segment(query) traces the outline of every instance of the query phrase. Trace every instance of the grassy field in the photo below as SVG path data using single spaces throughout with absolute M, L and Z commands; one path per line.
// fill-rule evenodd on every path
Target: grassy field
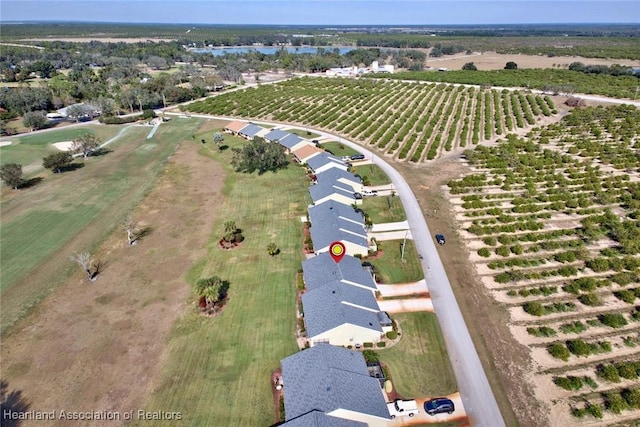
M 370 218 L 373 224 L 392 222 L 397 222 L 406 220 L 406 216 L 401 202 L 399 197 L 387 196 L 378 196 L 376 197 L 364 197 L 362 205 L 359 206 Z
M 404 255 L 405 262 L 402 261 L 402 240 L 395 240 L 378 242 L 379 246 L 382 251 L 382 255 L 370 261 L 375 267 L 378 282 L 388 284 L 414 282 L 422 279 L 424 275 L 412 240 L 407 239 Z
M 407 398 L 423 397 L 448 394 L 457 391 L 455 378 L 448 357 L 440 328 L 435 314 L 423 312 L 424 313 L 407 313 L 394 315 L 394 319 L 399 322 L 402 333 L 401 341 L 396 345 L 390 348 L 378 351 L 381 361 L 388 365 L 392 377 L 392 381 L 399 394 Z
M 69 141 L 87 133 L 93 134 L 98 137 L 104 142 L 116 135 L 123 126 L 86 125 L 72 128 L 69 127 L 58 130 L 43 132 L 39 132 L 34 134 L 26 134 L 4 139 L 11 141 L 11 145 L 0 147 L 0 156 L 2 163 L 17 163 L 24 166 L 41 163 L 42 158 L 48 155 L 60 151 L 51 145 L 56 142 Z
M 281 359 L 296 352 L 295 331 L 295 274 L 302 260 L 302 225 L 299 219 L 304 213 L 308 202 L 307 181 L 301 168 L 292 164 L 287 169 L 262 175 L 229 173 L 225 187 L 228 201 L 220 206 L 219 221 L 211 235 L 209 256 L 194 267 L 189 281 L 216 275 L 230 282 L 228 303 L 222 314 L 214 318 L 203 318 L 190 308 L 176 326 L 169 343 L 169 353 L 162 380 L 150 399 L 147 409 L 181 411 L 188 425 L 222 425 L 229 426 L 268 425 L 276 422 L 270 380 L 270 373 L 279 367 Z M 223 234 L 223 223 L 229 220 L 235 221 L 245 237 L 241 246 L 231 251 L 218 249 L 217 242 Z M 217 159 L 228 168 L 232 150 L 218 151 L 212 144 L 202 147 L 202 153 Z M 271 258 L 266 249 L 269 242 L 275 242 L 282 252 Z M 241 140 L 225 135 L 225 144 L 232 148 L 241 144 Z
M 369 186 L 370 185 L 376 186 L 379 185 L 386 185 L 392 183 L 388 177 L 382 170 L 380 167 L 374 164 L 370 164 L 368 165 L 354 166 L 350 169 L 353 174 L 357 174 L 364 178 L 367 177 L 370 182 Z
M 164 162 L 175 150 L 182 136 L 196 129 L 200 120 L 176 121 L 161 127 L 152 140 L 146 140 L 148 128 L 133 128 L 111 146 L 112 153 L 87 159 L 82 167 L 76 170 L 59 174 L 46 172 L 42 181 L 33 187 L 15 192 L 6 188 L 2 190 L 2 202 L 0 206 L 2 217 L 2 234 L 0 238 L 2 315 L 0 323 L 3 332 L 60 283 L 76 268 L 68 258 L 73 252 L 92 250 L 120 222 L 122 218 L 144 195 L 152 186 Z M 49 132 L 27 139 L 27 146 L 43 147 L 47 140 L 61 141 L 72 137 L 72 130 L 66 129 L 60 132 Z

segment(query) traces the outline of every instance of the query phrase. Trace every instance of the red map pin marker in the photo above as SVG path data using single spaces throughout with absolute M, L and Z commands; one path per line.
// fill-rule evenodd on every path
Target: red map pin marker
M 331 256 L 336 263 L 339 263 L 344 256 L 346 252 L 346 250 L 345 246 L 342 242 L 338 241 L 336 241 L 331 244 L 329 248 L 329 252 Z

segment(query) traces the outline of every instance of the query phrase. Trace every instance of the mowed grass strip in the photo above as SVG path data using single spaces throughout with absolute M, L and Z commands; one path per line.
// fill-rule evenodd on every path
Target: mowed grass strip
M 400 342 L 392 347 L 378 351 L 381 361 L 388 365 L 392 378 L 392 383 L 400 395 L 409 399 L 450 394 L 457 390 L 455 377 L 448 356 L 440 327 L 435 314 L 424 312 L 417 313 L 406 313 L 394 315 L 394 319 L 400 324 L 402 335 Z
M 365 197 L 361 205 L 359 206 L 371 220 L 375 224 L 405 221 L 406 217 L 402 203 L 398 196 L 379 196 Z
M 403 240 L 378 241 L 382 254 L 375 258 L 367 261 L 371 262 L 375 267 L 377 282 L 387 284 L 414 282 L 424 278 L 424 274 L 416 252 L 415 246 L 412 240 L 407 239 L 404 251 L 404 262 L 402 255 L 402 248 Z
M 350 156 L 359 153 L 356 150 L 343 144 L 336 141 L 328 141 L 330 142 L 325 142 L 321 144 L 322 148 L 329 151 L 334 155 L 340 157 L 346 156 Z
M 374 164 L 369 164 L 367 165 L 353 166 L 351 169 L 351 173 L 360 175 L 364 180 L 365 176 L 369 181 L 369 185 L 375 186 L 382 185 L 387 185 L 391 183 L 390 179 L 383 171 L 380 167 Z
M 116 227 L 120 226 L 123 217 L 144 195 L 153 185 L 167 158 L 174 152 L 183 136 L 191 134 L 198 126 L 199 120 L 163 124 L 152 140 L 146 140 L 149 128 L 136 127 L 129 130 L 109 148 L 114 151 L 102 156 L 91 157 L 84 161 L 85 165 L 77 170 L 57 174 L 47 173 L 43 181 L 33 187 L 3 198 L 0 208 L 2 219 L 2 234 L 0 238 L 0 281 L 2 317 L 0 321 L 3 332 L 40 300 L 66 279 L 77 267 L 68 259 L 73 252 L 91 251 Z
M 225 135 L 226 150 L 220 151 L 211 143 L 203 145 L 202 153 L 218 160 L 229 169 L 225 193 L 227 197 L 218 214 L 220 219 L 212 231 L 209 254 L 206 260 L 195 265 L 190 279 L 194 282 L 199 278 L 217 275 L 230 283 L 228 303 L 221 315 L 211 318 L 201 316 L 196 313 L 194 296 L 186 313 L 176 326 L 170 339 L 168 355 L 162 379 L 154 391 L 146 408 L 150 411 L 181 411 L 185 426 L 266 426 L 276 422 L 270 377 L 271 373 L 280 366 L 280 359 L 299 351 L 295 340 L 295 273 L 300 268 L 302 259 L 302 224 L 300 220 L 309 202 L 308 182 L 301 167 L 291 164 L 287 169 L 261 175 L 235 173 L 229 167 L 231 149 L 245 143 L 237 138 Z M 234 220 L 246 238 L 239 247 L 228 251 L 219 249 L 218 241 L 224 233 L 224 222 Z M 282 252 L 273 258 L 267 254 L 267 244 L 275 242 Z M 200 141 L 203 136 L 197 134 L 195 140 Z
M 5 139 L 12 142 L 12 144 L 0 147 L 0 155 L 1 163 L 17 163 L 25 166 L 33 164 L 40 164 L 43 158 L 50 154 L 60 151 L 51 144 L 64 141 L 71 141 L 78 137 L 88 133 L 97 136 L 104 142 L 116 135 L 123 127 L 119 125 L 110 126 L 100 125 L 84 125 L 64 128 L 32 134 L 26 134 Z

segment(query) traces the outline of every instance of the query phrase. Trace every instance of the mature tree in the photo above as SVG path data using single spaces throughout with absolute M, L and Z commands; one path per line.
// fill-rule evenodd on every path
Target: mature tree
M 34 111 L 32 112 L 28 112 L 24 114 L 23 121 L 24 126 L 28 128 L 32 131 L 34 130 L 43 128 L 47 124 L 48 120 L 44 112 L 42 111 Z
M 22 167 L 20 164 L 12 163 L 5 163 L 0 166 L 0 179 L 7 185 L 12 188 L 17 190 L 24 182 Z
M 474 63 L 472 62 L 468 62 L 463 65 L 462 70 L 469 70 L 476 71 L 478 70 Z
M 93 260 L 89 252 L 83 252 L 81 253 L 75 253 L 71 256 L 71 260 L 77 263 L 83 270 L 87 275 L 88 280 L 94 281 L 97 275 L 97 271 L 92 273 L 93 264 Z
M 43 167 L 51 170 L 55 173 L 59 173 L 65 167 L 72 163 L 73 159 L 72 155 L 68 152 L 65 151 L 52 154 L 48 156 L 43 159 Z
M 512 69 L 514 70 L 518 68 L 517 64 L 515 62 L 511 61 L 507 62 L 504 68 L 505 69 Z
M 241 149 L 234 149 L 231 163 L 238 172 L 252 173 L 256 170 L 260 174 L 270 171 L 275 171 L 288 166 L 289 162 L 283 146 L 266 142 L 263 138 L 256 137 Z
M 82 104 L 75 104 L 67 107 L 67 117 L 73 119 L 77 122 L 83 117 L 89 114 L 92 107 Z
M 115 115 L 117 111 L 117 107 L 115 102 L 113 98 L 101 96 L 96 100 L 95 100 L 90 103 L 94 106 L 94 110 L 100 111 L 100 114 L 104 116 L 111 116 Z
M 166 59 L 162 57 L 156 56 L 149 56 L 147 59 L 147 65 L 156 70 L 163 69 L 161 70 L 169 69 L 169 66 Z
M 74 139 L 71 147 L 71 151 L 75 153 L 81 153 L 85 159 L 100 146 L 101 142 L 101 138 L 89 133 L 87 133 Z

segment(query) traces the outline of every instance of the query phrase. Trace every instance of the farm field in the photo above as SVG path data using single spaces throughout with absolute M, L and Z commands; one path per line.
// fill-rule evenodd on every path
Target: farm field
M 304 126 L 311 126 L 336 133 L 377 150 L 396 160 L 407 161 L 418 164 L 444 156 L 460 149 L 492 141 L 511 132 L 521 132 L 534 126 L 548 123 L 558 119 L 556 107 L 550 97 L 518 91 L 500 90 L 440 84 L 426 84 L 395 81 L 389 82 L 372 79 L 315 78 L 303 77 L 280 83 L 249 88 L 195 102 L 183 107 L 189 112 L 270 120 Z
M 207 254 L 207 241 L 217 216 L 217 206 L 224 200 L 222 184 L 225 174 L 221 166 L 197 153 L 201 145 L 183 137 L 194 133 L 204 122 L 200 120 L 171 121 L 162 126 L 152 140 L 146 140 L 146 132 L 137 139 L 135 133 L 112 145 L 112 153 L 89 160 L 83 168 L 57 176 L 48 176 L 34 187 L 11 194 L 12 209 L 17 210 L 19 201 L 23 208 L 38 211 L 38 201 L 46 193 L 74 201 L 69 194 L 68 181 L 93 183 L 83 173 L 103 182 L 101 187 L 91 187 L 95 193 L 111 201 L 111 206 L 105 209 L 96 195 L 88 200 L 103 210 L 80 231 L 63 223 L 49 222 L 50 229 L 66 228 L 71 242 L 57 248 L 57 253 L 44 261 L 24 279 L 2 294 L 2 317 L 11 315 L 12 305 L 19 303 L 13 294 L 22 286 L 26 291 L 34 293 L 46 283 L 47 297 L 2 336 L 2 377 L 8 393 L 16 393 L 32 410 L 103 411 L 129 411 L 142 407 L 166 357 L 166 341 L 173 325 L 183 312 L 186 298 L 192 289 L 185 278 L 190 268 Z M 104 268 L 95 282 L 89 283 L 83 272 L 68 260 L 72 250 L 91 250 L 95 259 L 104 262 Z M 121 226 L 122 216 L 130 211 L 138 229 L 145 229 L 146 233 L 135 246 L 128 246 Z M 60 203 L 57 207 L 60 214 L 67 213 L 70 208 Z M 68 420 L 46 425 L 68 425 Z M 21 239 L 30 239 L 34 236 L 24 232 Z M 122 184 L 113 190 L 112 180 Z M 42 423 L 25 421 L 24 426 Z M 117 192 L 121 199 L 114 198 L 111 192 Z M 3 214 L 3 240 L 5 223 Z
M 633 106 L 592 107 L 575 110 L 561 121 L 545 128 L 537 128 L 521 139 L 514 135 L 501 144 L 465 152 L 466 159 L 473 172 L 449 182 L 444 191 L 452 206 L 460 237 L 466 244 L 482 285 L 495 301 L 506 309 L 510 318 L 509 328 L 516 341 L 529 349 L 531 360 L 528 382 L 535 385 L 536 397 L 547 405 L 550 425 L 613 424 L 640 420 L 640 406 L 638 380 L 640 373 L 640 313 L 637 305 L 640 294 L 639 168 L 637 139 L 639 134 L 640 112 Z

